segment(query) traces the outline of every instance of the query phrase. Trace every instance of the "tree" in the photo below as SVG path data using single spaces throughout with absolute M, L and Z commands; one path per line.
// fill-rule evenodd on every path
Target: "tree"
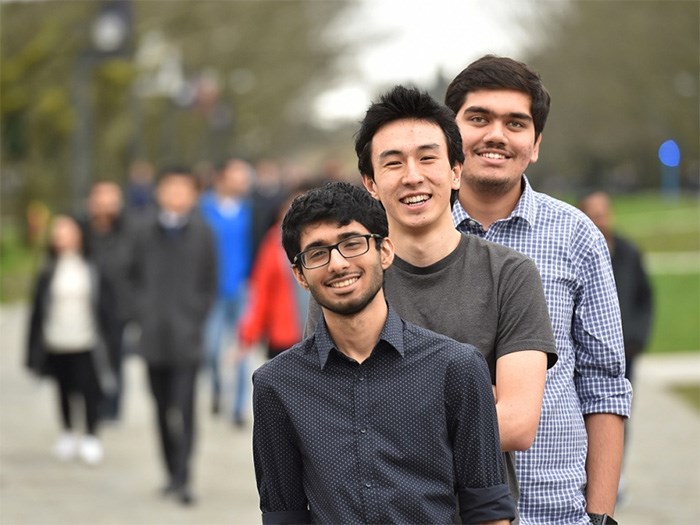
M 626 1 L 574 1 L 557 10 L 552 9 L 539 13 L 547 18 L 537 24 L 548 30 L 528 51 L 526 61 L 540 73 L 552 97 L 552 109 L 543 137 L 543 146 L 539 162 L 529 170 L 532 176 L 582 186 L 606 186 L 612 189 L 659 188 L 658 146 L 671 137 L 680 144 L 683 155 L 682 169 L 697 182 L 698 176 L 700 108 L 698 98 L 700 35 L 700 2 L 679 0 Z
M 333 70 L 336 57 L 345 50 L 327 38 L 326 29 L 345 10 L 346 1 L 235 1 L 189 0 L 154 2 L 132 0 L 131 52 L 101 57 L 90 64 L 86 99 L 77 99 L 89 108 L 92 119 L 91 177 L 123 181 L 130 161 L 140 156 L 156 163 L 171 160 L 192 165 L 201 161 L 212 162 L 232 153 L 249 157 L 285 155 L 298 140 L 299 131 L 305 127 L 313 92 Z M 54 208 L 67 205 L 72 197 L 71 174 L 75 165 L 75 133 L 86 117 L 76 104 L 75 88 L 79 61 L 91 50 L 90 26 L 104 2 L 62 1 L 0 2 L 0 75 L 3 172 L 21 173 L 22 187 L 19 193 L 3 194 L 4 212 L 21 213 L 30 197 L 48 201 Z M 182 82 L 177 90 L 141 98 L 135 89 L 145 73 L 134 59 L 148 35 L 158 34 L 176 56 Z

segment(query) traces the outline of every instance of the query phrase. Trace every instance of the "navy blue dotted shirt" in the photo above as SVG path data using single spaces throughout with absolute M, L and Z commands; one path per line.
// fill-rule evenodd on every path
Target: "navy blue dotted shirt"
M 481 354 L 472 347 L 403 321 L 392 308 L 373 353 L 361 365 L 337 351 L 324 323 L 320 321 L 315 334 L 260 367 L 253 376 L 254 427 L 253 432 L 254 461 L 263 523 L 452 523 L 458 500 L 462 523 L 515 518 L 515 507 L 506 482 L 498 432 L 495 406 L 487 364 Z

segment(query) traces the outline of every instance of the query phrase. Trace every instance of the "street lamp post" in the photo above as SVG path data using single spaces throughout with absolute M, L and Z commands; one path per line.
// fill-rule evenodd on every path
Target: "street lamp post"
M 80 53 L 76 61 L 73 77 L 73 103 L 78 117 L 73 139 L 73 205 L 76 211 L 81 210 L 90 185 L 93 153 L 93 124 L 94 114 L 90 87 L 95 66 L 107 59 L 125 55 L 128 50 L 128 42 L 131 30 L 131 7 L 130 0 L 105 0 L 102 4 L 91 28 L 92 46 Z

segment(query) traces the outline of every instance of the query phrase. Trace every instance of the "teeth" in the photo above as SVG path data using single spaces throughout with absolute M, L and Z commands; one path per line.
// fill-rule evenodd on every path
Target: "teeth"
M 505 155 L 497 153 L 484 153 L 480 155 L 485 158 L 494 159 L 505 159 L 506 157 Z
M 350 278 L 345 280 L 333 283 L 330 286 L 334 288 L 339 288 L 343 287 L 348 286 L 357 281 L 359 279 L 357 278 Z
M 408 197 L 404 199 L 403 198 L 403 202 L 409 204 L 415 204 L 420 203 L 426 201 L 429 197 L 426 195 L 417 195 L 415 196 Z

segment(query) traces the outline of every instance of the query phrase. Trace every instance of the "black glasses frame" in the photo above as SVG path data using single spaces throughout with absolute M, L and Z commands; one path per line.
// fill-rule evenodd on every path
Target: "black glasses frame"
M 297 254 L 293 260 L 293 264 L 300 264 L 307 269 L 315 269 L 325 266 L 330 263 L 331 255 L 332 250 L 336 249 L 345 259 L 348 259 L 361 256 L 367 253 L 371 247 L 369 241 L 371 238 L 378 239 L 383 239 L 383 236 L 376 234 L 360 234 L 347 237 L 332 245 L 320 246 L 314 246 Z M 349 241 L 358 238 L 364 238 L 366 242 L 366 249 L 360 253 L 357 253 L 349 256 L 343 253 L 341 246 Z M 317 251 L 319 250 L 325 250 L 327 254 L 326 260 L 321 264 L 308 266 L 306 262 L 306 254 L 312 251 Z

